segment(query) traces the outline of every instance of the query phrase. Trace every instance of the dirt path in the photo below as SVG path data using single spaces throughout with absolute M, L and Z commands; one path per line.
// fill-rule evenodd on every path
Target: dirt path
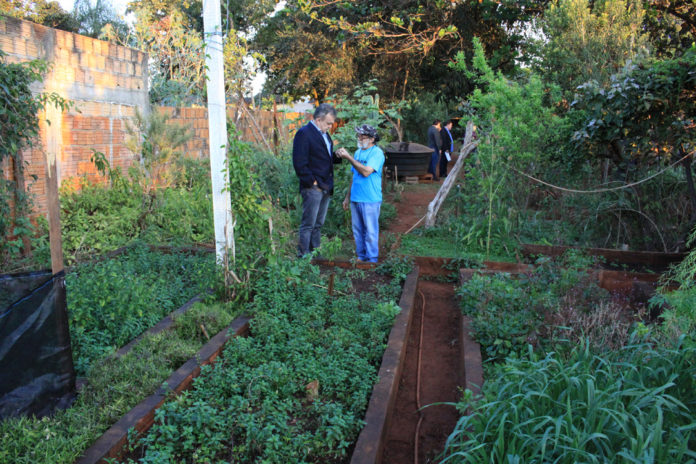
M 397 216 L 386 230 L 386 231 L 398 234 L 404 233 L 408 230 L 420 219 L 424 216 L 427 211 L 427 206 L 434 197 L 440 187 L 441 183 L 434 183 L 430 184 L 404 184 L 404 190 L 401 194 L 400 201 L 393 201 L 394 194 L 387 194 L 385 199 L 396 206 L 397 210 Z
M 418 404 L 422 406 L 443 402 L 455 402 L 459 399 L 458 386 L 464 383 L 459 374 L 460 358 L 459 336 L 460 314 L 454 299 L 454 288 L 452 284 L 420 280 L 415 305 L 415 312 L 408 343 L 404 368 L 394 409 L 386 436 L 382 462 L 386 464 L 429 463 L 436 462 L 435 457 L 443 450 L 446 439 L 453 429 L 459 417 L 454 407 L 444 405 L 430 406 L 418 412 Z M 421 420 L 418 436 L 418 460 L 414 459 L 416 442 L 416 431 Z M 420 374 L 418 367 L 419 350 L 420 354 Z M 421 341 L 421 323 L 423 327 Z

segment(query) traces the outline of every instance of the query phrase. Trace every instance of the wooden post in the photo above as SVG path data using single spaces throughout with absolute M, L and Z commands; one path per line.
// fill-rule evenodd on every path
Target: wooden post
M 425 223 L 426 228 L 434 227 L 436 216 L 441 206 L 455 182 L 458 175 L 463 166 L 463 162 L 470 152 L 474 150 L 478 144 L 478 141 L 472 141 L 473 129 L 473 122 L 469 121 L 467 125 L 465 139 L 458 158 L 453 168 L 443 183 L 435 197 L 428 206 Z
M 62 109 L 49 104 L 46 108 L 46 119 L 50 122 L 45 125 L 46 142 L 45 147 L 46 171 L 46 193 L 48 214 L 51 264 L 53 275 L 64 269 L 60 214 L 60 206 L 58 188 L 59 181 L 57 163 L 62 144 Z

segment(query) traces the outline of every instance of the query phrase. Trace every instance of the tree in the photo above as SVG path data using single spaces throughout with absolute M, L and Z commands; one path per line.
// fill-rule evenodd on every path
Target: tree
M 16 18 L 28 20 L 45 26 L 72 32 L 77 32 L 79 27 L 78 21 L 69 13 L 64 10 L 57 1 L 37 0 L 33 1 L 21 0 L 0 0 L 0 12 Z
M 607 88 L 594 81 L 588 82 L 579 89 L 579 95 L 572 108 L 582 116 L 581 126 L 574 134 L 573 139 L 582 157 L 591 156 L 612 159 L 619 167 L 631 163 L 642 165 L 664 164 L 696 150 L 696 57 L 696 45 L 679 58 L 661 60 L 650 60 L 640 64 L 630 64 L 611 78 L 611 85 Z M 692 179 L 693 156 L 683 162 L 693 211 L 692 215 L 696 218 L 696 194 Z
M 482 0 L 478 2 L 464 1 L 410 1 L 341 2 L 326 0 L 290 0 L 283 10 L 268 20 L 254 40 L 253 48 L 266 57 L 265 69 L 269 76 L 267 88 L 285 91 L 296 97 L 312 94 L 320 99 L 340 88 L 347 88 L 377 77 L 380 95 L 387 100 L 401 99 L 411 91 L 433 91 L 445 98 L 464 95 L 473 88 L 470 82 L 452 78 L 447 65 L 455 51 L 464 49 L 474 36 L 479 36 L 495 69 L 514 70 L 522 41 L 518 26 L 541 13 L 547 1 Z M 297 60 L 304 68 L 333 77 L 333 80 L 309 80 L 297 70 Z M 311 46 L 317 43 L 328 44 L 317 49 Z M 295 41 L 293 47 L 285 44 L 291 39 Z
M 76 0 L 73 7 L 73 15 L 79 24 L 79 33 L 90 37 L 97 38 L 102 37 L 102 31 L 108 23 L 111 27 L 110 36 L 116 34 L 120 37 L 127 37 L 128 33 L 128 26 L 123 19 L 121 19 L 111 5 L 104 0 L 95 0 L 94 4 L 89 0 Z
M 546 39 L 541 46 L 541 60 L 538 67 L 547 82 L 556 83 L 567 92 L 572 94 L 578 85 L 593 80 L 601 86 L 608 85 L 610 77 L 647 47 L 647 36 L 642 32 L 643 10 L 640 2 L 632 0 L 554 0 L 549 7 L 542 22 L 542 29 Z
M 646 14 L 644 26 L 650 35 L 651 41 L 658 56 L 672 57 L 680 55 L 696 42 L 696 3 L 692 0 L 650 0 L 644 2 Z

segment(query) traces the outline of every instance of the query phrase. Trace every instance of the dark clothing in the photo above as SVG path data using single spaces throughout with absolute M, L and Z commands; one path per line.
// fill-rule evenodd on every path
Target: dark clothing
M 333 164 L 341 162 L 341 158 L 333 153 L 333 144 L 329 136 L 331 144 L 331 154 L 328 150 L 322 134 L 315 125 L 310 122 L 298 130 L 294 138 L 293 147 L 293 166 L 299 179 L 300 189 L 312 187 L 315 180 L 320 188 L 332 194 L 334 186 Z
M 435 125 L 431 125 L 428 130 L 427 137 L 428 135 L 428 146 L 433 149 L 433 151 L 429 165 L 428 172 L 432 174 L 434 179 L 437 180 L 437 167 L 440 153 L 440 149 L 442 145 L 442 142 L 440 132 Z
M 303 200 L 303 212 L 298 237 L 298 256 L 304 256 L 320 246 L 321 232 L 334 186 L 333 164 L 341 162 L 341 158 L 333 153 L 333 143 L 328 135 L 330 149 L 328 148 L 323 135 L 313 123 L 310 122 L 298 130 L 293 140 L 293 166 L 299 179 L 300 190 Z M 316 180 L 317 185 L 313 185 Z
M 427 134 L 428 140 L 428 146 L 439 153 L 441 146 L 442 148 L 442 142 L 441 133 L 436 127 L 431 125 L 428 130 Z
M 303 210 L 301 222 L 299 230 L 298 251 L 298 256 L 304 256 L 320 246 L 320 240 L 321 228 L 325 220 L 330 198 L 329 193 L 316 186 L 308 188 L 302 188 L 301 193 L 303 200 Z
M 447 168 L 448 162 L 446 157 L 445 152 L 453 153 L 453 139 L 449 130 L 444 126 L 440 132 L 442 143 L 439 166 L 439 176 L 447 176 Z

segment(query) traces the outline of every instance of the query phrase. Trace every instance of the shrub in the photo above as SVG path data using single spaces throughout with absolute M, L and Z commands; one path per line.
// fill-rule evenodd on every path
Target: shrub
M 78 375 L 84 375 L 95 361 L 130 341 L 197 294 L 211 286 L 216 271 L 213 255 L 198 256 L 173 253 L 167 254 L 150 251 L 146 246 L 136 246 L 116 258 L 76 266 L 66 275 L 66 288 L 73 355 Z

